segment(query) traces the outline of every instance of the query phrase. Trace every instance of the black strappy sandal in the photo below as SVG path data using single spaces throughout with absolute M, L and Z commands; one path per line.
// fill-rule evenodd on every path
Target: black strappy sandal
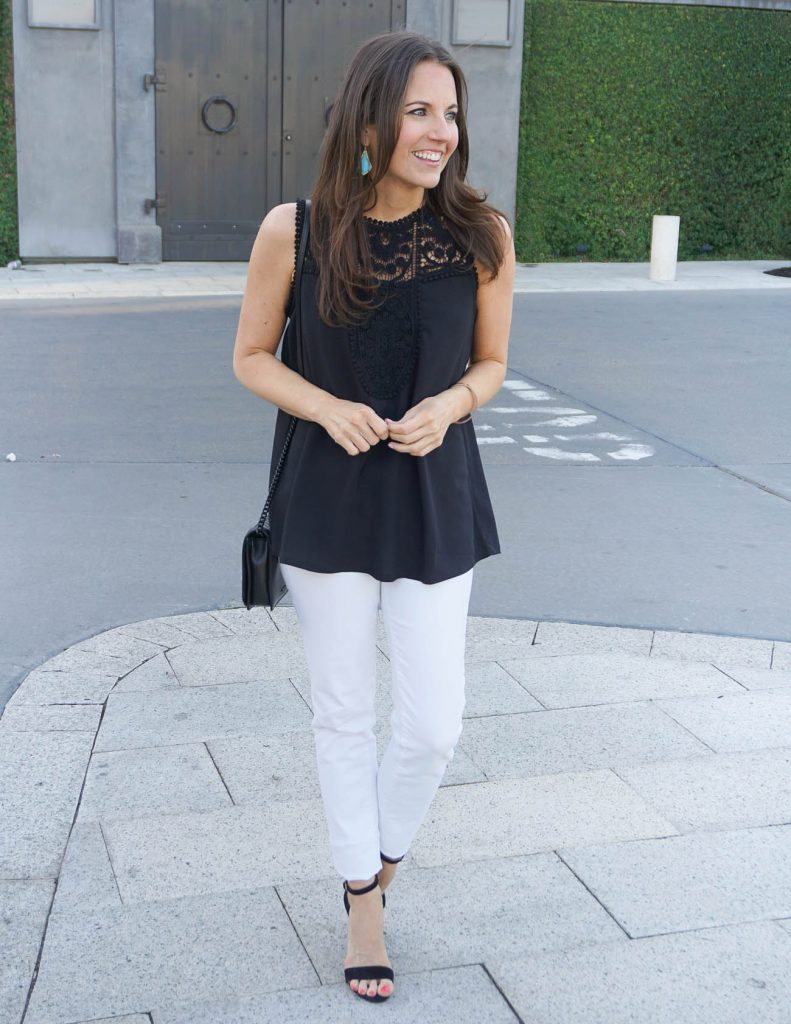
M 390 858 L 380 852 L 380 858 L 387 863 L 397 863 L 404 859 L 405 854 L 398 858 Z M 347 915 L 350 913 L 350 907 L 344 881 L 344 905 Z M 386 895 L 384 891 L 382 893 L 382 901 L 383 907 L 386 907 Z M 355 889 L 350 891 L 355 892 Z
M 399 862 L 404 859 L 405 854 L 398 858 L 390 858 L 385 855 L 380 851 L 380 859 L 388 863 L 394 864 Z
M 394 972 L 391 967 L 384 965 L 362 965 L 344 968 L 344 973 L 347 986 L 351 980 L 363 980 L 386 979 L 394 982 Z M 378 873 L 370 884 L 360 889 L 351 889 L 345 879 L 343 883 L 344 891 L 344 903 L 349 914 L 348 893 L 357 894 L 363 894 L 375 888 L 379 884 Z M 353 993 L 361 998 L 371 1002 L 381 1002 L 390 998 L 392 994 L 384 996 L 377 992 L 372 996 L 350 989 Z M 384 903 L 384 893 L 382 895 Z
M 344 880 L 344 892 L 343 897 L 344 905 L 347 915 L 350 913 L 350 905 L 348 899 L 347 890 L 354 894 L 359 892 L 363 893 L 368 891 L 375 886 L 371 885 L 368 889 L 356 890 L 348 888 L 346 883 Z M 385 894 L 383 890 L 382 895 L 382 904 L 384 908 L 386 904 Z M 378 884 L 378 876 L 377 874 L 374 884 Z

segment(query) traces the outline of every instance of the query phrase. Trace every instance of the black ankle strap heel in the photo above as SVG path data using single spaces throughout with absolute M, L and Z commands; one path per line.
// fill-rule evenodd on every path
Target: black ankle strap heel
M 404 859 L 405 854 L 400 857 L 396 858 L 391 858 L 384 855 L 380 850 L 380 858 L 384 861 L 391 864 L 397 863 Z
M 353 894 L 364 894 L 374 889 L 379 883 L 378 873 L 376 873 L 371 884 L 359 889 L 353 889 L 349 886 L 348 881 L 344 880 L 343 884 L 344 890 Z
M 375 888 L 379 883 L 378 872 L 372 882 L 366 887 L 359 889 L 354 889 L 349 886 L 346 880 L 343 881 L 344 894 L 343 897 L 344 905 L 347 915 L 350 913 L 350 906 L 347 893 L 358 894 L 363 894 L 368 892 Z M 382 906 L 386 907 L 385 893 L 382 891 Z
M 360 966 L 345 968 L 344 973 L 347 986 L 351 980 L 363 980 L 386 979 L 394 982 L 394 972 L 391 967 L 384 965 L 360 965 Z M 362 894 L 372 891 L 380 882 L 377 873 L 372 882 L 368 885 L 359 889 L 352 889 L 346 880 L 343 881 L 344 895 L 344 904 L 348 915 L 350 907 L 347 893 Z M 352 990 L 354 994 L 370 1002 L 381 1002 L 389 999 L 390 995 L 384 996 L 378 993 L 372 996 Z M 383 907 L 385 902 L 385 895 L 383 891 L 382 895 Z

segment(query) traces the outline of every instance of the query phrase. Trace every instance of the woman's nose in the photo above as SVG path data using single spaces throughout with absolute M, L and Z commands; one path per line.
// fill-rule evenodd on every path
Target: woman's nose
M 452 126 L 444 119 L 441 121 L 434 122 L 429 133 L 430 137 L 437 140 L 449 141 L 452 137 Z

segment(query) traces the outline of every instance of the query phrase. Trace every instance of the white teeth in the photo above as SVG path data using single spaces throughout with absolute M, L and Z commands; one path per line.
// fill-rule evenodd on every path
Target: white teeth
M 422 151 L 418 151 L 414 154 L 419 158 L 427 160 L 436 163 L 440 162 L 441 158 L 441 154 L 433 154 L 428 152 Z

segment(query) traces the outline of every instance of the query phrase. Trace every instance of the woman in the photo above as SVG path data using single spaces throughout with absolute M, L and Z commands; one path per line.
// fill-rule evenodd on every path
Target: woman
M 300 300 L 304 361 L 301 375 L 289 350 L 275 356 L 293 294 L 295 259 L 305 215 L 304 201 L 279 205 L 266 214 L 253 248 L 234 352 L 233 371 L 243 385 L 278 407 L 270 483 L 291 416 L 299 418 L 269 511 L 272 541 L 301 626 L 310 677 L 317 764 L 334 864 L 343 879 L 344 904 L 349 915 L 345 976 L 355 994 L 377 1002 L 392 995 L 394 976 L 383 939 L 384 895 L 435 794 L 462 730 L 465 632 L 474 563 L 501 550 L 470 414 L 497 394 L 505 377 L 515 261 L 509 222 L 467 183 L 466 83 L 458 65 L 441 44 L 406 30 L 369 38 L 353 58 L 331 112 L 312 200 Z M 382 610 L 392 674 L 392 734 L 379 766 L 374 732 L 378 609 Z

